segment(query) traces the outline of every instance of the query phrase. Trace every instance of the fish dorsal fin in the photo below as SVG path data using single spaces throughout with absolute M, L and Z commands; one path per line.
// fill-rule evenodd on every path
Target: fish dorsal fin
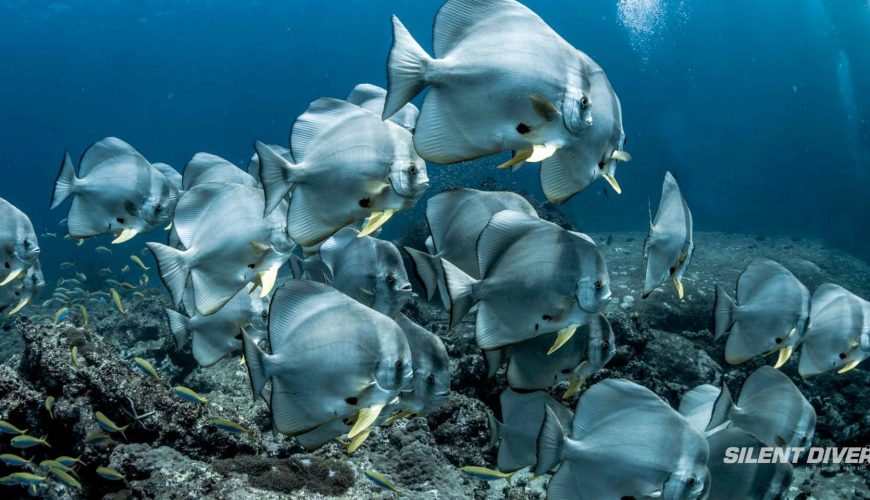
M 509 30 L 525 28 L 534 29 L 540 29 L 541 25 L 552 32 L 537 15 L 527 8 L 513 0 L 449 0 L 441 8 L 436 15 L 433 31 L 433 47 L 436 58 L 442 58 L 459 44 L 480 25 L 485 23 L 496 29 Z
M 786 282 L 792 281 L 802 286 L 799 282 L 787 269 L 777 262 L 769 259 L 759 258 L 752 261 L 738 277 L 736 298 L 739 305 L 743 305 L 761 294 L 767 293 L 777 285 Z
M 536 224 L 542 222 L 537 217 L 511 210 L 505 210 L 494 214 L 479 236 L 477 244 L 477 253 L 481 279 L 485 277 L 490 267 L 509 245 L 534 228 Z
M 355 302 L 344 294 L 327 285 L 307 280 L 290 280 L 283 286 L 277 289 L 270 304 L 270 312 L 268 324 L 268 334 L 272 352 L 281 351 L 281 347 L 299 326 L 313 315 L 322 311 L 324 306 L 330 306 L 339 303 Z
M 625 425 L 647 425 L 656 414 L 664 414 L 676 413 L 661 398 L 648 389 L 624 379 L 607 379 L 590 387 L 579 399 L 572 428 L 572 438 L 581 442 L 586 436 L 594 435 L 596 430 L 601 426 L 612 426 L 619 422 Z
M 593 239 L 589 236 L 583 233 L 575 231 L 567 231 L 571 234 L 586 242 L 590 243 L 593 246 L 597 247 L 597 245 Z
M 686 214 L 686 207 L 680 190 L 675 179 L 670 172 L 666 172 L 662 187 L 662 194 L 653 225 L 658 230 L 660 225 L 664 225 L 663 230 L 668 231 L 672 230 L 676 227 L 687 227 Z
M 340 257 L 341 252 L 350 244 L 356 240 L 359 233 L 357 230 L 351 227 L 344 227 L 324 242 L 320 248 L 320 257 L 322 261 L 332 273 L 335 273 L 336 265 Z
M 197 230 L 200 226 L 200 222 L 205 215 L 211 212 L 212 207 L 220 204 L 224 199 L 221 193 L 226 189 L 233 189 L 228 185 L 211 183 L 195 187 L 186 192 L 177 204 L 173 219 L 173 228 L 184 248 L 190 248 Z
M 312 102 L 306 112 L 297 118 L 292 127 L 290 139 L 291 153 L 295 164 L 304 162 L 309 148 L 321 134 L 341 122 L 341 118 L 348 113 L 359 113 L 363 108 L 354 104 L 334 98 L 321 98 Z
M 80 179 L 85 176 L 96 166 L 104 162 L 123 156 L 133 156 L 138 158 L 147 164 L 143 157 L 129 144 L 115 137 L 108 137 L 95 143 L 85 150 L 80 161 L 79 171 L 78 175 Z
M 453 218 L 452 216 L 463 201 L 469 196 L 479 192 L 468 188 L 458 188 L 444 191 L 434 196 L 428 200 L 426 208 L 426 220 L 430 230 L 432 246 L 432 254 L 437 254 L 444 244 L 443 238 L 452 223 Z
M 186 190 L 205 183 L 212 182 L 232 183 L 252 186 L 256 186 L 257 182 L 253 177 L 230 162 L 218 156 L 209 153 L 201 152 L 194 155 L 185 167 L 182 179 L 182 187 Z
M 373 112 L 380 117 L 383 111 L 387 93 L 385 89 L 371 84 L 364 83 L 356 86 L 347 97 L 346 102 L 356 105 Z
M 751 407 L 753 403 L 766 402 L 771 399 L 771 395 L 775 394 L 779 397 L 773 398 L 780 403 L 784 403 L 787 395 L 796 395 L 800 398 L 803 398 L 802 394 L 798 388 L 791 382 L 790 378 L 779 370 L 767 365 L 765 365 L 755 370 L 746 380 L 742 386 L 738 400 L 738 406 L 742 408 L 745 406 Z M 747 411 L 752 410 L 746 407 Z
M 168 179 L 173 186 L 177 189 L 182 189 L 182 175 L 176 170 L 168 164 L 158 162 L 152 164 L 162 175 Z

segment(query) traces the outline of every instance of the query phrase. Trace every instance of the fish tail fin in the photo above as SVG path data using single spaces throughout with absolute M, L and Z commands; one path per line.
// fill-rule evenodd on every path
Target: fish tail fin
M 149 241 L 146 245 L 157 261 L 158 272 L 163 282 L 169 291 L 176 306 L 181 305 L 190 272 L 183 251 L 161 244 Z
M 395 14 L 392 18 L 393 28 L 393 43 L 390 51 L 387 68 L 388 75 L 388 91 L 382 116 L 385 120 L 393 115 L 420 93 L 427 84 L 426 75 L 426 70 L 432 59 L 416 41 Z
M 452 328 L 464 317 L 477 301 L 473 297 L 473 288 L 475 284 L 479 282 L 445 259 L 441 259 L 442 266 L 448 295 L 450 304 L 450 328 Z
M 302 279 L 305 272 L 303 261 L 303 259 L 295 254 L 291 254 L 289 261 L 289 265 L 292 275 L 294 279 Z
M 711 431 L 729 423 L 731 418 L 731 413 L 735 406 L 727 384 L 723 381 L 721 391 L 714 404 L 709 423 L 706 428 L 707 432 Z
M 178 350 L 182 349 L 190 337 L 189 324 L 190 319 L 186 316 L 172 309 L 166 308 L 165 311 L 169 322 L 170 330 L 175 340 Z
M 57 176 L 49 207 L 53 209 L 63 203 L 74 191 L 75 182 L 77 181 L 75 170 L 71 159 L 69 153 L 65 153 L 65 155 Z
M 428 301 L 432 299 L 439 283 L 443 282 L 443 271 L 440 259 L 437 257 L 421 251 L 408 247 L 404 247 L 404 249 L 411 259 L 417 276 L 423 285 Z
M 556 466 L 561 461 L 562 451 L 565 441 L 565 433 L 558 418 L 551 408 L 547 406 L 544 420 L 536 441 L 537 455 L 537 462 L 534 467 L 534 471 L 535 475 L 540 476 L 546 474 Z
M 715 289 L 714 308 L 715 339 L 719 339 L 732 329 L 734 321 L 734 314 L 736 306 L 733 300 L 721 285 L 717 285 Z
M 298 170 L 298 165 L 292 163 L 265 144 L 259 141 L 255 141 L 254 145 L 259 161 L 259 174 L 265 195 L 265 205 L 264 216 L 269 214 L 280 204 L 282 199 L 289 193 L 293 186 L 295 174 L 294 169 Z
M 500 440 L 501 436 L 502 423 L 498 421 L 495 417 L 491 412 L 487 412 L 488 424 L 489 424 L 490 436 L 489 445 L 491 449 L 497 448 Z
M 256 400 L 262 393 L 268 378 L 265 371 L 265 363 L 267 355 L 248 334 L 243 328 L 242 333 L 244 355 L 253 394 L 253 399 Z

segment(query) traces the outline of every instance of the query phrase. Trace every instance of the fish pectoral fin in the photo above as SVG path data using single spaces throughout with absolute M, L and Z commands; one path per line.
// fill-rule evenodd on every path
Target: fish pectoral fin
M 496 169 L 504 169 L 511 168 L 520 164 L 528 160 L 532 155 L 534 151 L 533 148 L 528 148 L 517 152 L 510 160 L 499 165 Z
M 777 361 L 773 368 L 778 369 L 786 363 L 791 356 L 793 352 L 793 345 L 785 348 L 780 349 Z
M 279 269 L 279 266 L 273 266 L 266 271 L 259 273 L 258 277 L 261 285 L 260 297 L 263 298 L 267 297 L 274 287 L 276 282 Z
M 684 288 L 682 282 L 677 278 L 673 278 L 673 282 L 676 288 L 677 294 L 679 299 L 682 300 L 684 297 Z
M 377 419 L 385 405 L 381 404 L 377 404 L 366 408 L 361 409 L 358 413 L 356 421 L 348 434 L 348 438 L 352 439 L 359 434 L 367 430 Z
M 569 341 L 577 330 L 577 326 L 572 326 L 558 331 L 556 339 L 554 343 L 550 348 L 547 353 L 547 355 L 551 355 L 560 348 L 567 342 Z
M 585 383 L 586 379 L 585 377 L 572 377 L 569 382 L 568 387 L 562 397 L 563 400 L 569 398 L 578 392 L 582 388 Z
M 358 238 L 370 235 L 382 226 L 395 214 L 396 210 L 387 210 L 382 212 L 372 212 L 365 226 L 357 235 Z
M 853 360 L 846 364 L 844 367 L 837 371 L 838 374 L 844 374 L 850 371 L 856 367 L 860 364 L 862 360 Z
M 173 223 L 171 222 L 163 229 L 166 231 L 170 231 L 172 228 L 173 227 Z
M 552 102 L 537 94 L 533 94 L 529 96 L 532 107 L 536 114 L 548 121 L 553 121 L 557 119 L 561 113 L 558 109 Z
M 138 234 L 138 231 L 131 229 L 124 229 L 119 233 L 117 233 L 116 238 L 110 243 L 115 244 L 120 244 L 130 240 Z
M 369 298 L 373 298 L 376 294 L 370 290 L 367 289 L 362 287 L 358 287 L 357 292 Z
M 372 430 L 371 426 L 363 431 L 352 438 L 349 443 L 347 450 L 348 454 L 353 454 L 367 439 L 370 435 Z
M 616 179 L 614 175 L 607 173 L 602 173 L 602 177 L 607 181 L 617 194 L 621 194 L 622 192 L 621 188 Z

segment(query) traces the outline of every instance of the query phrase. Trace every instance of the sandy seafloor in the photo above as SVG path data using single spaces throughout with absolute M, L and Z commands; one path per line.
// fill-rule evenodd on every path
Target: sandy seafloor
M 55 330 L 20 317 L 0 338 L 0 416 L 40 436 L 45 434 L 53 449 L 36 449 L 37 459 L 81 455 L 87 466 L 79 469 L 83 493 L 54 484 L 39 487 L 38 495 L 51 498 L 228 498 L 237 499 L 306 498 L 387 498 L 395 495 L 376 488 L 362 475 L 369 468 L 387 475 L 405 491 L 405 498 L 543 498 L 546 478 L 528 481 L 529 473 L 519 472 L 509 487 L 505 481 L 484 482 L 463 478 L 458 468 L 464 465 L 493 465 L 495 453 L 489 447 L 487 412 L 498 406 L 498 395 L 506 385 L 503 374 L 488 380 L 481 356 L 473 341 L 473 315 L 448 332 L 446 315 L 440 308 L 421 303 L 410 303 L 405 313 L 442 337 L 451 355 L 453 392 L 447 405 L 438 413 L 379 428 L 358 452 L 350 456 L 335 442 L 313 452 L 305 452 L 292 439 L 273 434 L 265 403 L 252 401 L 246 371 L 233 356 L 209 368 L 198 368 L 188 353 L 176 351 L 164 319 L 165 294 L 154 287 L 145 300 L 129 304 L 127 323 L 109 304 L 92 310 L 90 329 L 83 329 L 75 312 Z M 719 283 L 733 291 L 738 274 L 753 257 L 769 257 L 781 262 L 812 290 L 824 282 L 837 283 L 865 298 L 870 296 L 870 266 L 860 260 L 811 240 L 715 233 L 695 233 L 697 251 L 685 280 L 686 298 L 679 302 L 671 285 L 657 291 L 646 301 L 640 298 L 643 233 L 592 234 L 600 243 L 608 263 L 615 298 L 606 311 L 616 333 L 618 349 L 614 360 L 589 383 L 608 377 L 626 377 L 651 389 L 676 406 L 683 392 L 701 383 L 720 384 L 723 376 L 734 393 L 761 360 L 732 368 L 723 361 L 724 341 L 714 342 L 710 331 L 714 284 Z M 843 376 L 827 375 L 803 382 L 797 374 L 797 355 L 783 369 L 802 390 L 819 415 L 814 446 L 864 446 L 870 443 L 870 374 L 862 367 Z M 864 465 L 850 471 L 831 466 L 818 471 L 798 466 L 789 498 L 870 498 L 870 468 Z M 98 409 L 120 423 L 129 421 L 119 409 L 130 397 L 138 413 L 156 412 L 140 426 L 134 423 L 127 432 L 103 447 L 83 447 L 82 439 L 97 428 L 93 415 Z M 170 384 L 190 387 L 212 399 L 207 407 L 183 401 L 133 367 L 132 357 L 148 358 Z M 248 435 L 228 435 L 208 424 L 217 416 L 234 420 L 254 431 Z M 125 473 L 127 481 L 109 482 L 94 475 L 95 465 L 111 466 Z M 27 496 L 23 488 L 2 488 L 2 499 Z M 53 421 L 42 406 L 47 394 L 56 397 Z M 72 346 L 77 346 L 83 366 L 74 368 L 69 360 Z M 8 437 L 0 437 L 0 453 L 10 452 Z M 31 317 L 40 313 L 38 307 L 26 310 Z M 551 390 L 558 399 L 565 386 Z M 412 233 L 402 243 L 419 240 Z M 11 472 L 0 464 L 0 476 Z

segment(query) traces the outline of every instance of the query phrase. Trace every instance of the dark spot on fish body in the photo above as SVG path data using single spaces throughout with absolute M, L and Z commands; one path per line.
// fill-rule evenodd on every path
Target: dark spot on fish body
M 571 368 L 565 368 L 561 370 L 562 375 L 563 374 L 568 374 L 572 372 L 574 370 Z
M 531 127 L 530 127 L 524 123 L 519 123 L 516 127 L 516 131 L 520 134 L 524 135 L 530 132 L 531 131 Z
M 600 161 L 598 164 L 599 169 L 603 170 L 605 168 L 606 164 L 606 162 L 604 161 Z
M 247 268 L 253 269 L 257 266 L 256 265 L 255 263 L 248 264 Z
M 777 344 L 781 344 L 783 340 L 781 337 L 776 337 L 775 339 L 775 343 Z
M 119 217 L 115 220 L 120 224 L 124 224 L 125 223 L 125 219 L 121 217 Z
M 537 322 L 534 326 L 534 330 L 537 332 L 539 329 L 539 325 Z
M 345 402 L 349 405 L 357 405 L 358 403 L 358 398 L 356 397 L 349 397 L 345 399 Z
M 841 353 L 840 352 L 839 357 L 841 360 L 845 360 L 847 358 L 847 354 L 845 353 Z
M 359 206 L 363 208 L 367 208 L 370 207 L 371 202 L 369 198 L 366 198 L 359 200 Z
M 6 262 L 5 263 L 5 267 L 6 269 L 10 269 L 11 267 L 10 263 L 8 261 Z
M 2 325 L 2 331 L 6 332 L 10 331 L 12 327 L 11 324 L 6 323 Z M 6 309 L 5 305 L 3 308 L 0 308 L 0 312 L 1 312 Z
M 552 316 L 545 314 L 542 317 L 543 320 L 548 321 L 552 320 Z

